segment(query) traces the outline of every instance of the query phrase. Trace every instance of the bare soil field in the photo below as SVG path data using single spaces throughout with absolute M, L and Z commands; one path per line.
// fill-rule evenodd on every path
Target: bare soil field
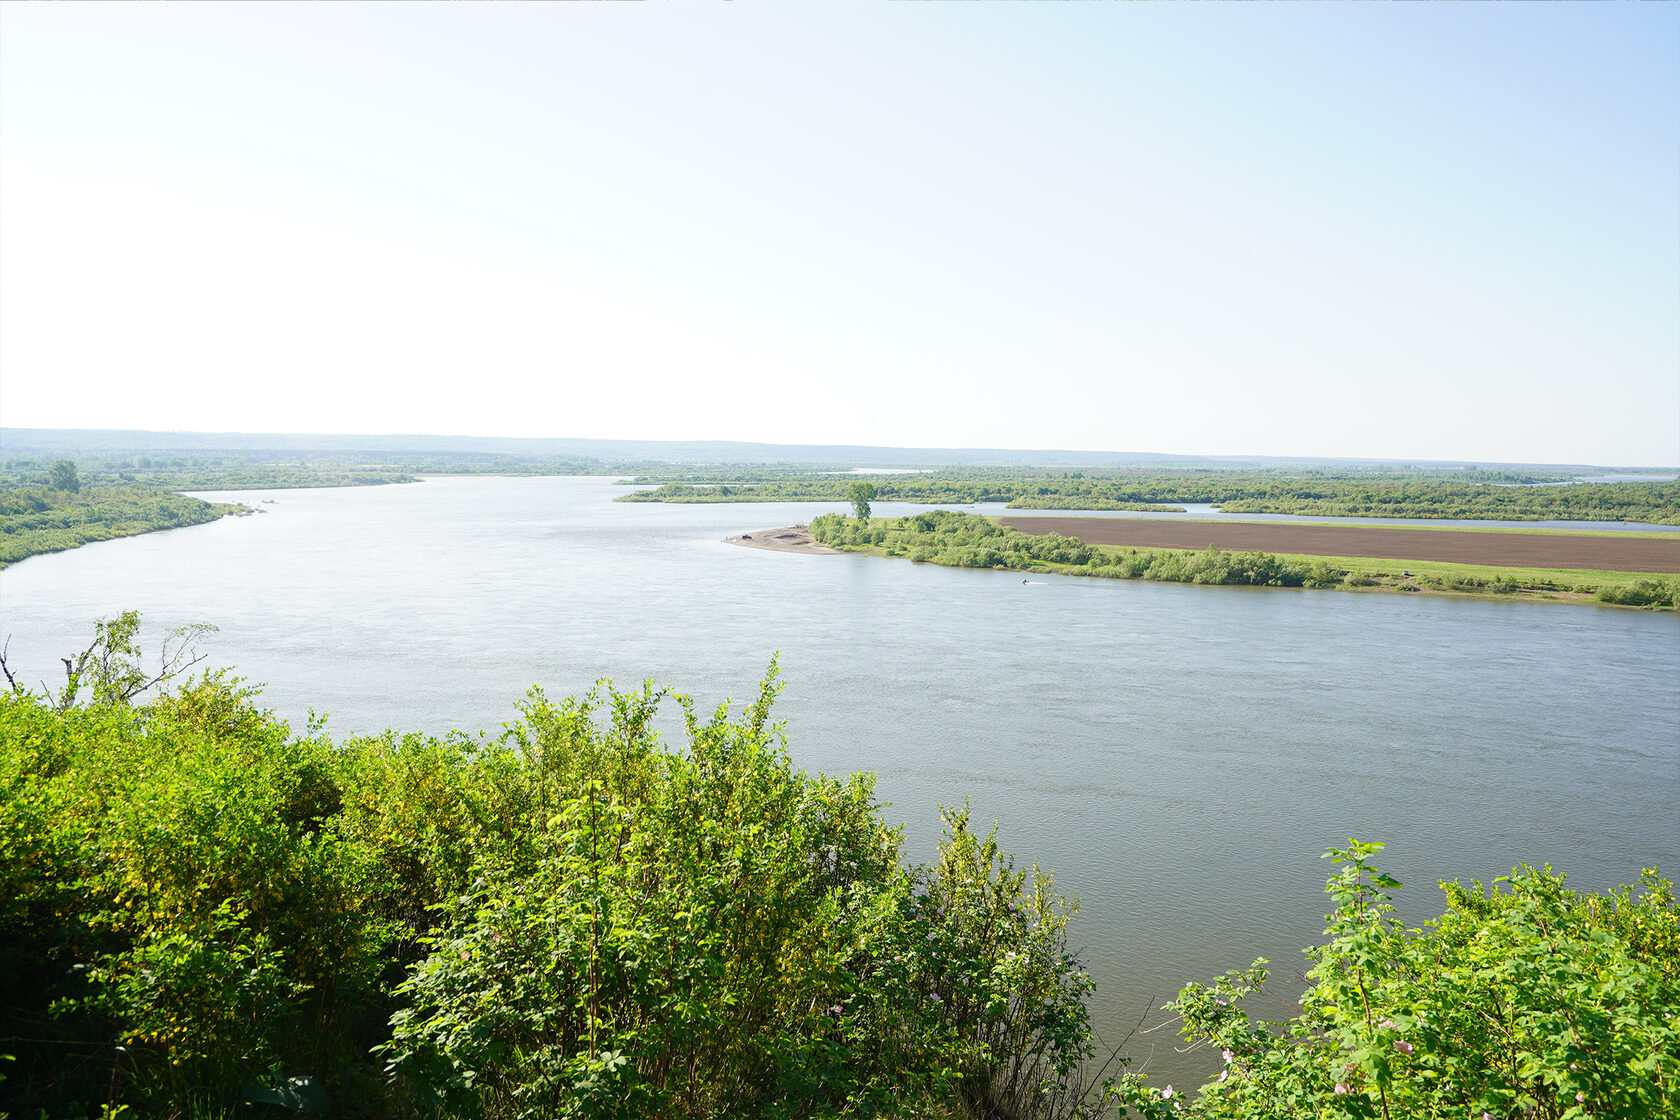
M 1172 522 L 1148 519 L 1046 517 L 1004 517 L 1000 523 L 1035 536 L 1055 532 L 1094 544 L 1126 547 L 1203 550 L 1211 545 L 1221 550 L 1442 562 L 1503 567 L 1570 569 L 1671 574 L 1680 573 L 1680 534 L 1664 539 L 1419 529 L 1393 529 L 1306 523 L 1246 523 Z

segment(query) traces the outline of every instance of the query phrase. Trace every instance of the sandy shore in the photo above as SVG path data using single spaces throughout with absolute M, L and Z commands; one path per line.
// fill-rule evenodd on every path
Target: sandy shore
M 819 554 L 839 554 L 840 550 L 818 543 L 810 534 L 805 525 L 755 531 L 726 539 L 726 543 L 777 551 Z

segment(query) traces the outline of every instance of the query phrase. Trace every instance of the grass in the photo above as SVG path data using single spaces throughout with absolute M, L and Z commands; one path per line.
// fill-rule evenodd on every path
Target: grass
M 1315 579 L 1306 586 L 1317 589 L 1446 595 L 1471 598 L 1549 600 L 1564 602 L 1600 602 L 1596 597 L 1600 591 L 1623 591 L 1642 581 L 1673 581 L 1676 575 L 1581 569 L 1552 569 L 1309 554 L 1266 553 L 1279 560 L 1313 569 Z M 1105 569 L 1035 559 L 1025 564 L 1002 570 L 1106 578 Z M 1102 545 L 1092 545 L 1094 551 L 1112 555 L 1186 552 L 1181 550 Z M 907 558 L 907 552 L 894 552 L 881 545 L 835 544 L 846 551 L 893 558 Z M 1654 533 L 1637 535 L 1662 538 L 1667 534 Z M 1621 532 L 1609 531 L 1604 536 L 1622 536 Z M 1666 605 L 1644 609 L 1674 609 Z M 1474 531 L 1470 526 L 1452 531 Z
M 1281 560 L 1326 565 L 1345 574 L 1375 580 L 1369 587 L 1345 582 L 1333 589 L 1355 591 L 1404 591 L 1409 585 L 1421 593 L 1508 599 L 1515 595 L 1534 598 L 1589 602 L 1601 588 L 1625 588 L 1637 581 L 1663 577 L 1650 574 L 1579 569 L 1547 569 L 1474 565 L 1444 562 L 1276 553 Z M 1475 580 L 1516 585 L 1507 591 L 1460 586 Z M 1100 546 L 1107 552 L 1122 551 L 1114 547 Z
M 1270 553 L 1282 560 L 1327 565 L 1350 576 L 1376 581 L 1368 586 L 1344 583 L 1334 589 L 1356 591 L 1387 591 L 1509 599 L 1514 595 L 1563 601 L 1592 601 L 1600 589 L 1623 589 L 1641 580 L 1673 578 L 1680 573 L 1638 573 L 1603 570 L 1489 566 L 1446 562 L 1304 554 Z M 1673 533 L 1611 530 L 1587 530 L 1502 527 L 1385 524 L 1381 521 L 1352 527 L 1439 532 L 1477 532 L 1531 535 L 1588 536 L 1646 539 L 1673 539 Z M 1082 567 L 1069 565 L 1045 565 L 1037 570 L 1089 575 Z M 1473 581 L 1516 586 L 1500 590 L 1463 586 Z M 1126 552 L 1124 546 L 1092 546 L 1108 553 Z M 1197 519 L 1200 523 L 1229 525 L 1234 519 Z

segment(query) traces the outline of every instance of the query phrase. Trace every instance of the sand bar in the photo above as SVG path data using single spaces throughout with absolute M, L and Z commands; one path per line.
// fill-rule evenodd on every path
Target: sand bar
M 726 543 L 775 551 L 818 554 L 840 554 L 840 551 L 818 542 L 812 537 L 805 524 L 781 528 L 760 530 L 726 539 Z

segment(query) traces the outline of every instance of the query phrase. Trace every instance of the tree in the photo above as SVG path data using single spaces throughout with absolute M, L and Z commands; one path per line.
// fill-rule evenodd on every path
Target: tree
M 50 469 L 50 485 L 52 489 L 74 493 L 79 492 L 80 484 L 74 463 L 69 460 L 60 460 L 53 463 Z
M 163 639 L 156 675 L 142 668 L 142 652 L 136 640 L 140 625 L 140 613 L 131 610 L 114 617 L 95 621 L 95 639 L 73 658 L 61 658 L 66 672 L 66 684 L 55 699 L 43 683 L 43 693 L 61 712 L 75 706 L 84 688 L 91 686 L 93 706 L 128 705 L 137 695 L 178 677 L 206 656 L 197 650 L 197 642 L 218 628 L 204 622 L 173 628 Z M 0 648 L 0 669 L 14 693 L 26 691 L 6 662 L 6 651 Z
M 847 500 L 851 503 L 860 522 L 867 522 L 871 514 L 870 500 L 876 495 L 876 487 L 871 483 L 864 481 L 856 481 L 851 484 L 846 492 Z

